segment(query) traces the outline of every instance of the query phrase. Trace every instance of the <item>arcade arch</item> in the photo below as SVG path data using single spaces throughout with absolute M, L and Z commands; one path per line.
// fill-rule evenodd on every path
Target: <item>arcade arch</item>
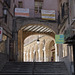
M 56 53 L 57 50 L 55 46 L 55 32 L 48 27 L 46 27 L 42 25 L 27 25 L 29 26 L 22 27 L 18 32 L 18 61 L 31 62 L 35 61 L 38 62 L 47 62 L 51 61 L 51 57 L 53 54 L 51 52 L 54 52 L 54 58 L 53 61 L 56 61 L 57 59 L 57 51 Z M 38 45 L 37 42 L 37 37 L 39 37 L 40 42 Z M 54 50 L 54 51 L 51 50 L 54 48 Z M 53 43 L 54 45 L 54 46 L 53 48 Z

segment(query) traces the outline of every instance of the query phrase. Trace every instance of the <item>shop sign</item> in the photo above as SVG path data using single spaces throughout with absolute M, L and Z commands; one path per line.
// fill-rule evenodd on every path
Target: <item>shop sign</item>
M 21 8 L 15 8 L 15 16 L 20 17 L 29 17 L 29 9 Z
M 3 29 L 4 28 L 0 27 L 0 41 L 2 41 L 2 37 Z
M 64 44 L 64 35 L 55 35 L 55 40 L 56 44 Z
M 42 8 L 41 13 L 41 15 L 42 19 L 53 20 L 55 20 L 55 10 L 43 10 Z

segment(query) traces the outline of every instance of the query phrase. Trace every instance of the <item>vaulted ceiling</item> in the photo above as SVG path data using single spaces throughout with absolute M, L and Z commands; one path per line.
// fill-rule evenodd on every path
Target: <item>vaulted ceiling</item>
M 28 25 L 30 26 L 25 26 L 25 27 L 21 29 L 24 31 L 30 32 L 34 32 L 39 33 L 37 32 L 42 33 L 48 33 L 53 32 L 50 28 L 38 25 Z

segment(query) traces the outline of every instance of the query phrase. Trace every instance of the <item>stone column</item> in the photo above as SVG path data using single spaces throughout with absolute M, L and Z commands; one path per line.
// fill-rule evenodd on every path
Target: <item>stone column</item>
M 38 45 L 36 45 L 36 62 L 38 62 Z
M 25 49 L 25 62 L 27 62 L 27 49 Z
M 39 45 L 37 43 L 37 46 L 36 57 L 37 62 L 39 62 Z
M 40 46 L 40 61 L 43 62 L 43 43 L 41 41 Z
M 28 62 L 30 62 L 30 50 L 28 50 Z
M 45 55 L 45 62 L 49 61 L 48 60 L 48 47 L 47 49 L 48 45 L 46 43 L 45 53 L 44 51 Z
M 40 63 L 40 54 L 41 56 L 40 51 L 40 44 L 38 44 L 38 60 Z
M 34 49 L 34 59 L 36 63 L 38 60 L 38 48 L 37 44 L 35 44 Z
M 44 45 L 43 52 L 43 62 L 45 62 L 45 47 Z
M 26 57 L 27 61 L 26 59 L 27 63 L 29 59 L 28 56 L 29 52 L 28 54 L 28 47 L 27 49 L 26 52 L 27 50 L 26 55 Z
M 34 54 L 33 53 L 34 48 L 32 46 L 31 53 L 31 62 L 33 62 L 33 58 Z
M 30 63 L 32 60 L 32 47 L 30 50 Z
M 25 53 L 25 63 L 26 61 L 26 51 Z
M 58 61 L 57 56 L 57 45 L 55 43 L 55 61 Z
M 44 62 L 46 62 L 46 45 L 44 45 Z
M 24 57 L 23 61 L 26 62 L 26 52 L 24 50 L 24 56 L 22 57 Z
M 50 51 L 46 50 L 46 60 L 48 63 L 49 59 L 49 52 Z

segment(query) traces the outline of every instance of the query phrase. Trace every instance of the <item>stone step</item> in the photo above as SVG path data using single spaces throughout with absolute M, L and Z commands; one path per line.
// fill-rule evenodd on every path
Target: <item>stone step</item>
M 29 73 L 0 73 L 0 75 L 67 75 L 69 74 L 58 73 L 54 73 L 56 74 L 52 73 L 33 73 L 35 74 Z
M 34 75 L 68 75 L 68 73 L 64 63 L 62 62 L 33 62 L 35 63 L 31 62 L 7 62 L 0 73 L 3 73 L 1 75 L 6 73 L 6 75 L 8 74 L 9 75 L 33 75 L 32 72 L 34 72 Z

